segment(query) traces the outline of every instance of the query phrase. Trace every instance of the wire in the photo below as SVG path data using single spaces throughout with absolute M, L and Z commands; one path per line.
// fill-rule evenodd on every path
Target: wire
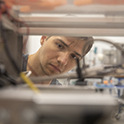
M 40 93 L 40 91 L 34 84 L 24 73 L 25 72 L 21 72 L 20 75 L 20 76 L 27 85 L 36 93 Z

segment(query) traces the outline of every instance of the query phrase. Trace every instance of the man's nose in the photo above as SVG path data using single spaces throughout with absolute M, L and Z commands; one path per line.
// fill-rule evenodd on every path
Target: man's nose
M 69 60 L 69 53 L 67 53 L 63 52 L 65 53 L 60 53 L 59 57 L 58 58 L 58 62 L 63 65 L 65 66 L 65 64 L 66 66 Z

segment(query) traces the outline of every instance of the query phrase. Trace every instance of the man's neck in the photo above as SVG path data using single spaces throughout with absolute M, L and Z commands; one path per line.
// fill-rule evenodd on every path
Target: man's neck
M 29 55 L 27 65 L 27 71 L 31 70 L 30 71 L 32 72 L 31 76 L 39 76 L 39 73 L 40 71 L 38 67 L 39 66 L 38 62 L 39 63 L 37 59 L 36 54 L 32 54 L 34 55 Z

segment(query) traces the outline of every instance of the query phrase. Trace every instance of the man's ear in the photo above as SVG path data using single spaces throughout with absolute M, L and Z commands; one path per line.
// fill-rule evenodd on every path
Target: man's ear
M 42 36 L 40 42 L 41 45 L 43 45 L 45 40 L 46 40 L 46 36 Z

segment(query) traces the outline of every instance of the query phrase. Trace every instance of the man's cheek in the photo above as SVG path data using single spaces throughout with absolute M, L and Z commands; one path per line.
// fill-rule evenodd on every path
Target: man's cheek
M 55 52 L 51 52 L 53 51 L 49 52 L 48 52 L 47 56 L 49 59 L 54 57 L 54 55 L 55 57 L 57 53 Z

